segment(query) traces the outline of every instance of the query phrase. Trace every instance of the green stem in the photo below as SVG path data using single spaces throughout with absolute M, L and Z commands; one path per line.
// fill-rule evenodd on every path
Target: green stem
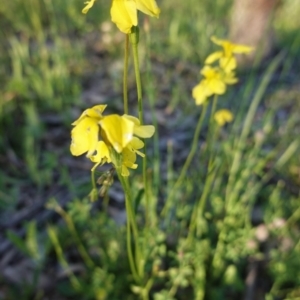
M 134 280 L 138 283 L 143 276 L 143 268 L 141 268 L 140 259 L 141 258 L 139 244 L 139 235 L 137 226 L 136 219 L 133 208 L 133 203 L 131 195 L 131 192 L 129 187 L 128 180 L 123 177 L 120 171 L 117 167 L 117 173 L 120 181 L 124 190 L 125 196 L 125 200 L 127 216 L 128 220 L 127 221 L 127 245 L 128 255 L 130 266 Z M 132 248 L 131 243 L 131 234 L 130 232 L 132 228 L 134 238 L 135 250 L 135 257 L 136 259 L 134 263 L 134 257 Z
M 202 193 L 200 199 L 195 207 L 194 207 L 188 232 L 188 237 L 187 239 L 190 244 L 193 240 L 194 236 L 194 232 L 197 227 L 197 218 L 198 218 L 204 214 L 204 210 L 206 205 L 207 198 L 213 182 L 213 180 L 215 177 L 215 173 L 208 171 L 208 173 L 206 177 L 204 188 Z
M 70 279 L 71 283 L 73 287 L 76 291 L 80 291 L 82 288 L 80 283 L 74 274 L 63 254 L 64 253 L 57 236 L 56 231 L 54 227 L 49 225 L 47 229 L 48 229 L 48 234 L 51 241 L 54 247 L 55 252 L 62 267 L 66 272 Z
M 191 149 L 178 178 L 174 185 L 174 186 L 170 194 L 169 194 L 164 207 L 161 213 L 161 216 L 165 216 L 167 212 L 172 204 L 172 199 L 175 193 L 182 183 L 182 182 L 186 175 L 188 169 L 197 150 L 199 137 L 203 123 L 206 114 L 207 108 L 207 104 L 204 104 L 197 125 L 196 130 L 195 130 L 193 139 Z
M 137 92 L 138 104 L 138 112 L 140 124 L 143 125 L 143 116 L 142 93 L 142 86 L 140 73 L 139 62 L 138 52 L 139 34 L 139 30 L 138 26 L 134 26 L 133 28 L 132 26 L 132 31 L 130 34 L 130 40 L 132 47 L 133 50 L 134 66 L 136 81 Z M 146 225 L 150 224 L 149 223 L 149 211 L 150 203 L 149 190 L 149 186 L 147 180 L 147 160 L 146 156 L 144 157 L 143 158 L 143 180 L 145 188 L 146 208 L 145 212 L 146 214 L 145 218 L 146 220 Z M 146 144 L 144 140 L 145 145 L 144 149 L 146 153 Z
M 218 100 L 218 96 L 219 95 L 215 94 L 213 100 L 211 111 L 210 115 L 209 126 L 213 126 L 212 123 L 213 125 L 213 120 L 214 114 L 216 110 Z
M 98 164 L 95 164 L 91 170 L 91 174 L 92 188 L 93 186 L 91 193 L 90 192 L 90 197 L 92 202 L 96 201 L 98 197 L 97 192 L 96 182 L 95 177 L 95 170 L 100 163 L 96 163 Z
M 78 250 L 85 262 L 87 266 L 91 268 L 94 267 L 94 263 L 90 257 L 84 246 L 81 241 L 78 233 L 76 229 L 72 219 L 69 214 L 65 211 L 64 212 L 63 208 L 58 205 L 55 207 L 55 211 L 62 216 L 66 223 L 68 228 L 73 236 L 78 248 Z
M 229 172 L 229 176 L 228 183 L 226 187 L 225 198 L 225 202 L 228 202 L 231 193 L 234 185 L 236 181 L 236 177 L 238 173 L 241 163 L 242 156 L 246 145 L 246 140 L 251 130 L 253 122 L 254 117 L 259 104 L 262 99 L 274 73 L 276 69 L 281 61 L 283 57 L 283 53 L 279 53 L 281 54 L 277 55 L 269 66 L 264 75 L 259 86 L 256 91 L 252 100 L 246 116 L 241 134 L 238 140 L 237 145 L 234 151 L 233 161 Z
M 128 217 L 127 223 L 126 226 L 126 232 L 127 250 L 128 256 L 130 268 L 134 279 L 137 283 L 139 281 L 139 277 L 136 269 L 134 260 L 133 255 L 132 247 L 131 242 L 131 224 Z M 125 201 L 126 203 L 126 210 L 128 211 L 128 200 L 127 196 Z
M 215 95 L 213 100 L 212 107 L 211 111 L 209 124 L 208 145 L 209 160 L 208 167 L 208 174 L 210 174 L 212 170 L 212 165 L 214 156 L 214 152 L 213 147 L 214 143 L 218 136 L 219 130 L 218 132 L 218 128 L 216 129 L 214 121 L 214 115 L 216 110 L 218 99 L 218 95 Z
M 159 133 L 156 129 L 153 137 L 153 156 L 152 165 L 153 173 L 152 177 L 153 179 L 153 183 L 151 186 L 151 190 L 153 197 L 151 200 L 150 206 L 148 210 L 149 212 L 149 219 L 150 224 L 154 226 L 157 222 L 157 202 L 160 183 L 161 182 L 160 177 L 161 177 L 160 170 L 160 161 L 159 138 Z M 145 30 L 146 44 L 146 77 L 147 83 L 146 88 L 146 92 L 150 107 L 151 113 L 152 122 L 155 128 L 157 128 L 158 124 L 157 119 L 155 107 L 156 92 L 155 91 L 153 74 L 152 73 L 151 58 L 150 54 L 151 44 L 151 39 L 150 30 Z
M 134 65 L 135 74 L 136 80 L 137 91 L 138 105 L 138 110 L 139 120 L 142 126 L 143 122 L 143 116 L 142 97 L 142 88 L 140 72 L 139 65 L 138 49 L 139 37 L 139 29 L 137 26 L 133 26 L 135 27 L 132 27 L 132 31 L 130 34 L 130 39 L 133 51 Z
M 128 71 L 128 66 L 129 48 L 129 36 L 127 33 L 125 40 L 124 60 L 123 86 L 123 92 L 124 110 L 124 114 L 128 114 L 128 77 L 127 79 Z

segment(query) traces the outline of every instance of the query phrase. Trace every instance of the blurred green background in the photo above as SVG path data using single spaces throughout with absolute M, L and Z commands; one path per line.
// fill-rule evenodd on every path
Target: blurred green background
M 101 103 L 108 103 L 110 112 L 122 112 L 122 81 L 124 37 L 109 20 L 110 1 L 98 0 L 86 16 L 82 14 L 83 1 L 75 0 L 14 0 L 2 2 L 0 8 L 0 262 L 3 272 L 0 276 L 0 299 L 136 299 L 130 293 L 130 281 L 127 277 L 117 280 L 116 275 L 129 266 L 119 264 L 124 241 L 114 248 L 116 241 L 123 233 L 114 223 L 101 215 L 91 222 L 88 217 L 92 204 L 85 200 L 77 200 L 86 196 L 90 190 L 90 163 L 83 158 L 73 158 L 69 152 L 71 124 L 85 108 Z M 181 134 L 185 135 L 180 149 L 187 148 L 190 143 L 197 114 L 190 92 L 200 78 L 199 71 L 207 55 L 217 48 L 209 41 L 212 35 L 227 39 L 232 0 L 184 0 L 157 1 L 162 11 L 159 19 L 150 19 L 150 35 L 141 34 L 140 55 L 145 98 L 150 104 L 146 105 L 145 119 L 150 123 L 152 115 L 156 115 L 163 151 L 167 152 L 167 141 Z M 300 154 L 298 150 L 256 198 L 260 224 L 274 223 L 274 216 L 284 222 L 293 218 L 281 233 L 276 225 L 268 231 L 269 235 L 254 252 L 256 261 L 262 261 L 266 279 L 256 288 L 264 293 L 274 290 L 266 299 L 300 299 L 300 285 L 299 268 L 300 264 L 299 231 L 299 219 Z M 276 52 L 284 53 L 284 58 L 265 93 L 251 132 L 255 135 L 249 146 L 262 134 L 261 128 L 270 132 L 266 145 L 262 150 L 262 156 L 273 148 L 283 138 L 287 146 L 299 139 L 300 79 L 300 1 L 285 0 L 276 14 L 274 25 L 276 32 Z M 237 116 L 229 134 L 228 140 L 233 139 L 239 130 L 253 95 L 272 56 L 255 69 L 240 71 L 240 84 L 231 88 L 222 101 L 222 105 L 231 109 Z M 103 268 L 82 271 L 71 246 L 74 240 L 67 239 L 71 224 L 61 224 L 61 218 L 44 208 L 46 201 L 56 199 L 70 213 L 84 242 L 99 255 L 99 263 Z M 247 269 L 245 261 L 250 257 L 247 252 L 244 263 L 228 270 L 234 274 L 226 280 L 207 281 L 214 293 L 208 291 L 205 299 L 242 299 Z M 63 249 L 86 290 L 79 293 L 57 265 L 56 255 L 59 246 L 54 242 L 58 235 Z M 136 113 L 134 73 L 131 60 L 129 75 L 129 95 L 132 113 Z M 57 278 L 56 289 L 39 288 L 38 278 L 54 273 Z M 199 177 L 198 170 L 194 170 L 182 196 L 188 198 Z M 150 164 L 157 172 L 157 157 L 149 155 Z M 183 287 L 175 299 L 195 299 L 187 297 Z M 140 15 L 141 33 L 148 22 L 144 16 Z M 158 192 L 164 183 L 163 176 L 155 181 Z M 183 158 L 175 155 L 175 165 L 181 165 Z M 24 257 L 30 258 L 31 266 L 23 265 Z M 272 248 L 263 259 L 264 247 Z M 109 257 L 109 263 L 103 263 L 103 257 Z M 182 203 L 181 212 L 189 208 Z M 163 294 L 156 299 L 169 299 Z M 271 198 L 269 202 L 263 202 L 265 196 Z M 233 277 L 236 283 L 231 287 L 230 281 Z M 141 178 L 136 174 L 136 186 Z M 158 282 L 156 290 L 164 285 Z M 21 272 L 31 275 L 21 277 Z M 101 234 L 95 236 L 101 226 Z M 124 297 L 117 290 L 129 296 Z M 61 259 L 58 264 L 65 265 Z

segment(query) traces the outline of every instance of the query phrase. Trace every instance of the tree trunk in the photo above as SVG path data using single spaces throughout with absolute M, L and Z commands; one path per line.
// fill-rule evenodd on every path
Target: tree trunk
M 280 1 L 281 0 L 234 0 L 231 19 L 230 30 L 230 40 L 235 43 L 248 45 L 254 47 L 255 51 L 250 55 L 238 57 L 240 63 L 247 65 L 251 64 L 255 59 L 262 60 L 270 53 L 274 45 L 274 35 L 271 23 L 275 9 Z

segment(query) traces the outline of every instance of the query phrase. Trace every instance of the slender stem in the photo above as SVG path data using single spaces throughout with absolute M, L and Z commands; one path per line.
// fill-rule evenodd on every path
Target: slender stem
M 51 241 L 54 247 L 55 252 L 62 267 L 65 271 L 68 271 L 66 273 L 69 277 L 72 285 L 73 287 L 76 291 L 80 291 L 82 288 L 80 283 L 74 274 L 67 261 L 63 254 L 64 252 L 60 244 L 54 227 L 49 225 L 48 228 L 48 234 Z
M 121 183 L 124 189 L 124 190 L 126 197 L 127 203 L 125 204 L 129 206 L 125 208 L 128 209 L 128 213 L 130 218 L 130 221 L 132 225 L 132 229 L 134 234 L 134 236 L 137 240 L 138 236 L 138 230 L 136 222 L 135 214 L 133 208 L 133 203 L 131 195 L 131 192 L 129 187 L 127 178 L 124 178 L 122 175 Z
M 93 167 L 91 171 L 91 178 L 93 189 L 96 189 L 95 172 L 95 168 Z
M 90 197 L 92 202 L 96 201 L 98 196 L 97 194 L 97 190 L 95 176 L 95 170 L 100 163 L 96 163 L 98 164 L 95 164 L 91 170 L 91 176 L 92 186 L 93 186 L 92 190 L 90 194 Z
M 218 99 L 218 95 L 214 95 L 212 106 L 210 114 L 209 123 L 208 145 L 207 149 L 209 156 L 208 172 L 212 171 L 211 170 L 213 157 L 214 152 L 213 149 L 213 145 L 216 138 L 216 135 L 214 121 L 214 115 L 216 110 Z
M 133 51 L 134 65 L 135 74 L 136 80 L 137 91 L 138 105 L 138 110 L 139 120 L 142 126 L 143 122 L 143 116 L 142 97 L 142 88 L 140 72 L 139 65 L 138 50 L 139 34 L 139 30 L 137 26 L 132 28 L 132 33 L 130 33 L 130 39 Z
M 133 50 L 134 66 L 136 81 L 137 92 L 138 104 L 138 112 L 140 124 L 143 125 L 143 116 L 142 93 L 142 86 L 140 73 L 139 62 L 138 52 L 139 34 L 139 28 L 136 26 L 132 28 L 132 31 L 130 35 L 130 40 L 132 47 Z M 149 210 L 150 204 L 149 187 L 147 179 L 147 160 L 146 156 L 144 157 L 143 158 L 143 164 L 142 168 L 143 172 L 143 180 L 145 188 L 146 209 L 145 212 L 146 225 L 149 225 Z M 146 154 L 146 142 L 144 141 L 145 145 L 144 150 Z M 145 227 L 148 228 L 148 226 Z
M 133 208 L 133 203 L 131 195 L 131 193 L 129 185 L 128 178 L 123 178 L 124 180 L 127 192 L 130 197 L 131 198 L 127 197 L 127 205 L 129 209 L 128 211 L 130 216 L 131 223 L 134 236 L 135 247 L 136 265 L 137 271 L 140 279 L 142 279 L 144 275 L 144 269 L 143 260 L 141 254 L 140 246 L 139 241 L 139 233 L 137 225 L 135 212 Z
M 246 145 L 246 140 L 249 134 L 252 127 L 254 117 L 259 104 L 264 95 L 267 88 L 275 71 L 282 59 L 284 54 L 280 53 L 281 54 L 277 55 L 269 66 L 264 75 L 258 88 L 257 89 L 255 94 L 252 100 L 246 116 L 241 134 L 238 140 L 236 148 L 235 147 L 234 152 L 233 161 L 229 173 L 228 183 L 226 187 L 225 198 L 225 202 L 228 202 L 238 173 L 241 163 L 242 156 L 244 149 Z
M 94 267 L 94 263 L 90 256 L 88 252 L 85 248 L 76 229 L 75 225 L 72 218 L 71 217 L 58 203 L 55 199 L 51 199 L 47 204 L 47 208 L 52 209 L 58 213 L 64 220 L 65 221 L 68 228 L 77 245 L 79 251 L 87 266 L 91 268 Z
M 123 177 L 120 172 L 119 168 L 117 168 L 117 173 L 120 181 L 124 190 L 125 196 L 125 200 L 127 216 L 128 217 L 127 224 L 127 244 L 128 256 L 131 269 L 134 278 L 136 282 L 140 282 L 141 277 L 142 279 L 143 268 L 141 268 L 140 260 L 141 254 L 140 256 L 139 239 L 139 235 L 137 226 L 136 219 L 133 208 L 133 204 L 130 189 L 128 184 L 128 180 Z M 131 245 L 131 236 L 130 232 L 132 228 L 134 238 L 135 248 L 135 257 L 136 259 L 134 264 L 134 258 L 133 251 Z
M 207 104 L 204 104 L 197 124 L 192 143 L 191 149 L 178 178 L 174 185 L 174 186 L 170 194 L 169 194 L 164 207 L 161 213 L 162 216 L 165 216 L 167 212 L 172 204 L 172 199 L 175 193 L 182 183 L 182 182 L 186 175 L 188 169 L 197 150 L 199 137 L 203 123 L 206 114 L 207 108 Z
M 129 262 L 130 268 L 135 281 L 137 282 L 139 281 L 139 277 L 137 272 L 133 256 L 133 254 L 131 242 L 131 225 L 130 220 L 127 220 L 126 228 L 126 232 L 127 250 Z M 127 196 L 125 201 L 126 203 L 126 210 L 128 210 L 128 200 Z
M 214 97 L 210 114 L 209 128 L 208 141 L 208 146 L 209 160 L 208 164 L 207 173 L 203 190 L 200 199 L 197 203 L 193 210 L 191 221 L 189 228 L 188 239 L 191 242 L 194 236 L 194 231 L 197 226 L 197 218 L 203 215 L 206 204 L 207 198 L 213 182 L 216 172 L 213 172 L 213 164 L 215 155 L 215 151 L 213 151 L 213 145 L 218 136 L 219 132 L 218 127 L 215 131 L 214 121 L 213 118 L 216 110 L 218 98 L 217 94 Z
M 150 207 L 146 209 L 148 213 L 150 226 L 155 226 L 157 223 L 157 213 L 156 209 L 157 205 L 158 194 L 160 182 L 160 162 L 159 141 L 159 137 L 158 130 L 155 130 L 153 138 L 153 158 L 151 162 L 151 166 L 153 170 L 152 179 L 151 192 L 152 196 L 151 200 Z M 151 60 L 150 55 L 151 43 L 151 39 L 150 30 L 145 30 L 146 44 L 146 79 L 147 83 L 145 87 L 147 96 L 149 102 L 151 114 L 152 123 L 156 129 L 157 127 L 157 119 L 155 107 L 155 100 L 156 96 L 152 71 Z M 146 191 L 147 193 L 150 189 L 148 187 Z
M 209 123 L 208 146 L 207 150 L 209 154 L 209 159 L 206 177 L 203 191 L 200 198 L 193 210 L 191 221 L 189 228 L 188 239 L 190 242 L 193 238 L 193 234 L 196 227 L 197 229 L 197 218 L 202 215 L 203 215 L 206 204 L 207 198 L 213 181 L 214 175 L 212 171 L 214 154 L 213 147 L 214 142 L 217 136 L 217 131 L 215 131 L 214 120 L 213 121 L 214 114 L 216 110 L 217 105 L 218 97 L 219 96 L 215 95 L 213 101 L 211 110 L 210 115 Z
M 213 122 L 214 112 L 215 114 L 218 99 L 218 95 L 216 94 L 215 93 L 213 100 L 211 111 L 209 123 L 211 123 L 208 125 L 212 126 Z
M 197 219 L 198 217 L 203 215 L 206 204 L 206 201 L 209 194 L 210 189 L 212 185 L 215 173 L 209 171 L 206 177 L 204 188 L 202 193 L 200 199 L 194 207 L 188 232 L 188 242 L 192 242 L 194 237 L 194 231 L 196 227 L 197 229 Z
M 127 34 L 125 38 L 125 43 L 124 58 L 123 85 L 123 95 L 124 109 L 124 113 L 127 114 L 128 114 L 128 77 L 127 79 L 128 71 L 128 67 L 129 49 L 129 35 Z

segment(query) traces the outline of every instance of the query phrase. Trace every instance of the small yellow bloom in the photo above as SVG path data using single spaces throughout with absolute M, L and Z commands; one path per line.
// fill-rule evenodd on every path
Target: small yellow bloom
M 223 126 L 227 123 L 232 122 L 234 117 L 232 113 L 229 110 L 225 109 L 220 109 L 222 110 L 218 110 L 214 115 L 214 118 L 218 125 L 222 127 Z
M 237 82 L 237 78 L 233 72 L 228 73 L 224 73 L 220 68 L 213 68 L 209 66 L 205 66 L 201 71 L 201 73 L 205 78 L 197 85 L 193 88 L 192 95 L 196 102 L 196 105 L 201 105 L 205 102 L 207 98 L 215 94 L 220 95 L 224 94 L 226 90 L 227 84 L 233 84 Z
M 154 17 L 158 17 L 160 12 L 155 0 L 112 0 L 111 15 L 112 22 L 114 22 L 121 31 L 127 34 L 131 32 L 131 28 L 138 25 L 137 10 L 139 10 L 148 15 Z
M 122 160 L 121 171 L 121 175 L 125 177 L 130 175 L 128 168 L 135 169 L 139 166 L 136 163 L 135 165 L 136 157 L 136 153 L 132 151 L 128 148 L 125 148 L 122 152 Z
M 85 14 L 89 11 L 89 9 L 95 4 L 93 3 L 97 0 L 89 0 L 83 3 L 87 5 L 82 9 L 82 13 Z
M 237 62 L 235 56 L 234 58 L 234 54 L 241 53 L 245 53 L 245 54 L 249 53 L 254 50 L 252 49 L 254 48 L 250 47 L 244 45 L 234 44 L 229 41 L 225 40 L 218 39 L 214 36 L 210 38 L 214 43 L 222 47 L 223 47 L 223 51 L 217 51 L 209 55 L 205 61 L 205 64 L 210 64 L 218 60 L 220 61 L 220 66 L 224 71 L 225 72 L 230 72 L 234 70 L 237 66 Z
M 119 169 L 120 167 L 122 176 L 129 176 L 128 168 L 135 169 L 138 167 L 135 163 L 137 154 L 143 157 L 146 155 L 138 150 L 144 147 L 144 142 L 137 137 L 148 138 L 154 134 L 155 128 L 151 125 L 141 125 L 138 119 L 129 115 L 120 116 L 115 114 L 104 116 L 102 114 L 107 105 L 98 105 L 88 109 L 86 109 L 76 121 L 71 124 L 75 126 L 71 132 L 72 141 L 70 148 L 71 154 L 77 156 L 87 152 L 87 156 L 95 165 L 92 170 L 99 165 L 112 162 Z
M 138 150 L 143 148 L 144 146 L 144 142 L 139 139 L 140 138 L 134 137 L 133 137 L 132 141 L 128 144 L 127 149 L 128 149 L 133 152 L 141 156 L 141 157 L 145 157 L 145 154 L 139 151 Z
M 214 36 L 211 37 L 212 42 L 220 46 L 222 46 L 226 57 L 232 55 L 232 53 L 249 53 L 253 51 L 253 47 L 251 47 L 244 45 L 238 44 L 234 44 L 227 40 L 225 40 L 219 39 Z

